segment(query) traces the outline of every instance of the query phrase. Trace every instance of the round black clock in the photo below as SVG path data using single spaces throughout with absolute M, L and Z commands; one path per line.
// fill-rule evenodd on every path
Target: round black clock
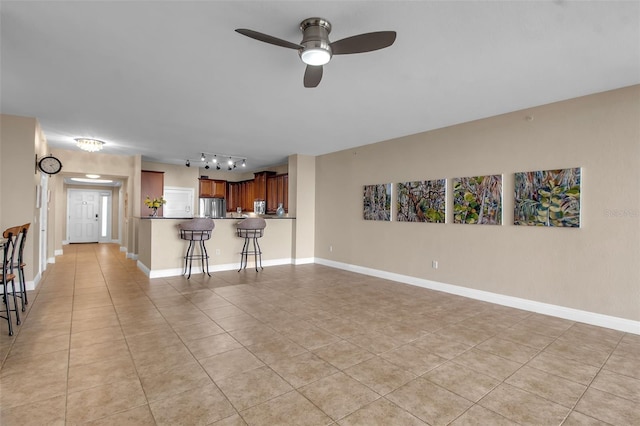
M 41 171 L 47 174 L 51 175 L 56 174 L 60 172 L 62 168 L 62 164 L 60 160 L 56 157 L 49 155 L 51 156 L 44 157 L 38 162 L 38 166 Z

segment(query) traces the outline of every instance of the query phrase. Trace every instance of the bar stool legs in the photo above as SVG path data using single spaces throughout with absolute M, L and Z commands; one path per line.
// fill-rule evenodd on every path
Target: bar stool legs
M 5 239 L 2 244 L 2 255 L 3 259 L 1 271 L 1 282 L 3 289 L 3 303 L 7 309 L 0 311 L 6 313 L 6 317 L 1 315 L 0 317 L 6 319 L 8 323 L 8 331 L 10 336 L 13 335 L 13 327 L 11 319 L 11 312 L 15 312 L 17 325 L 21 324 L 17 300 L 14 269 L 15 265 L 14 260 L 15 258 L 17 238 L 21 230 L 20 226 L 6 229 L 1 236 Z M 11 307 L 10 294 L 13 299 L 13 310 Z M 8 288 L 11 283 L 11 289 Z
M 6 313 L 6 316 L 0 315 L 0 318 L 6 319 L 8 323 L 8 335 L 11 336 L 13 335 L 13 325 L 11 319 L 11 312 L 9 294 L 7 290 L 8 285 L 3 276 L 2 285 L 3 283 L 3 303 L 5 306 L 4 310 L 0 311 L 2 313 Z
M 211 275 L 209 271 L 208 253 L 205 245 L 205 241 L 210 239 L 212 231 L 216 225 L 211 218 L 195 218 L 190 221 L 179 224 L 180 238 L 189 241 L 186 253 L 184 257 L 185 261 L 184 266 L 183 275 L 187 274 L 187 280 L 191 277 L 193 260 L 200 260 L 203 274 L 205 273 L 210 277 Z M 195 254 L 196 246 L 196 240 L 198 243 L 200 254 Z
M 243 247 L 241 253 L 241 260 L 239 272 L 243 269 L 246 269 L 248 262 L 248 254 L 254 254 L 255 269 L 258 273 L 258 265 L 263 271 L 262 262 L 262 254 L 258 239 L 262 234 L 261 230 L 244 230 L 244 242 Z M 249 250 L 250 240 L 254 241 L 253 242 L 253 250 L 251 251 Z
M 21 226 L 21 232 L 20 243 L 18 247 L 18 251 L 17 260 L 14 266 L 17 268 L 19 285 L 20 286 L 18 296 L 21 300 L 22 312 L 25 312 L 28 302 L 25 277 L 24 272 L 25 263 L 23 255 L 26 242 L 27 233 L 31 224 L 29 223 Z
M 193 239 L 189 239 L 189 245 L 185 257 L 185 261 L 183 275 L 188 273 L 187 278 L 189 279 L 191 275 L 192 265 L 194 259 L 200 260 L 203 269 L 203 273 L 206 273 L 210 278 L 209 265 L 208 259 L 209 259 L 207 250 L 203 240 L 198 240 L 200 253 L 199 255 L 195 254 L 194 253 L 196 246 Z
M 236 224 L 236 232 L 238 237 L 244 238 L 243 247 L 241 253 L 241 259 L 239 273 L 242 269 L 246 269 L 248 262 L 248 255 L 253 254 L 254 258 L 256 272 L 258 272 L 258 267 L 263 270 L 262 263 L 262 254 L 258 239 L 262 237 L 266 226 L 266 221 L 262 218 L 247 218 Z M 253 250 L 250 250 L 250 240 L 252 240 Z

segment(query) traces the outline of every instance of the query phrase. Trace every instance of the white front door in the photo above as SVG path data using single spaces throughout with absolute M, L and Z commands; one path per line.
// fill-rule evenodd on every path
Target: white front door
M 98 242 L 100 234 L 100 192 L 96 191 L 73 189 L 68 189 L 68 239 L 69 243 L 79 243 Z

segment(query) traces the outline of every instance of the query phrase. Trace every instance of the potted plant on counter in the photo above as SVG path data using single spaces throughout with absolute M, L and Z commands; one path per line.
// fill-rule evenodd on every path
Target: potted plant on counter
M 161 195 L 159 198 L 155 198 L 151 199 L 147 194 L 145 201 L 144 202 L 151 210 L 152 208 L 152 214 L 149 216 L 156 217 L 157 217 L 157 209 L 167 202 L 166 201 Z

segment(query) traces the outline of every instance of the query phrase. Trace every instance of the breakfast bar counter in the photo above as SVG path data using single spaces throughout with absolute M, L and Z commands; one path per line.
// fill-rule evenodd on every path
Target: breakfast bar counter
M 184 257 L 188 245 L 187 241 L 180 239 L 178 225 L 192 218 L 186 218 L 143 217 L 139 219 L 138 246 L 138 267 L 142 270 L 151 278 L 181 275 L 183 273 Z M 243 243 L 243 239 L 237 236 L 235 225 L 244 218 L 239 217 L 214 218 L 215 226 L 210 240 L 206 241 L 206 247 L 209 257 L 209 272 L 239 269 L 240 261 L 240 253 Z M 267 223 L 263 237 L 259 240 L 262 251 L 263 266 L 268 266 L 292 263 L 293 233 L 295 218 L 272 216 L 263 216 Z M 193 268 L 193 275 L 201 272 L 201 265 L 194 263 Z

